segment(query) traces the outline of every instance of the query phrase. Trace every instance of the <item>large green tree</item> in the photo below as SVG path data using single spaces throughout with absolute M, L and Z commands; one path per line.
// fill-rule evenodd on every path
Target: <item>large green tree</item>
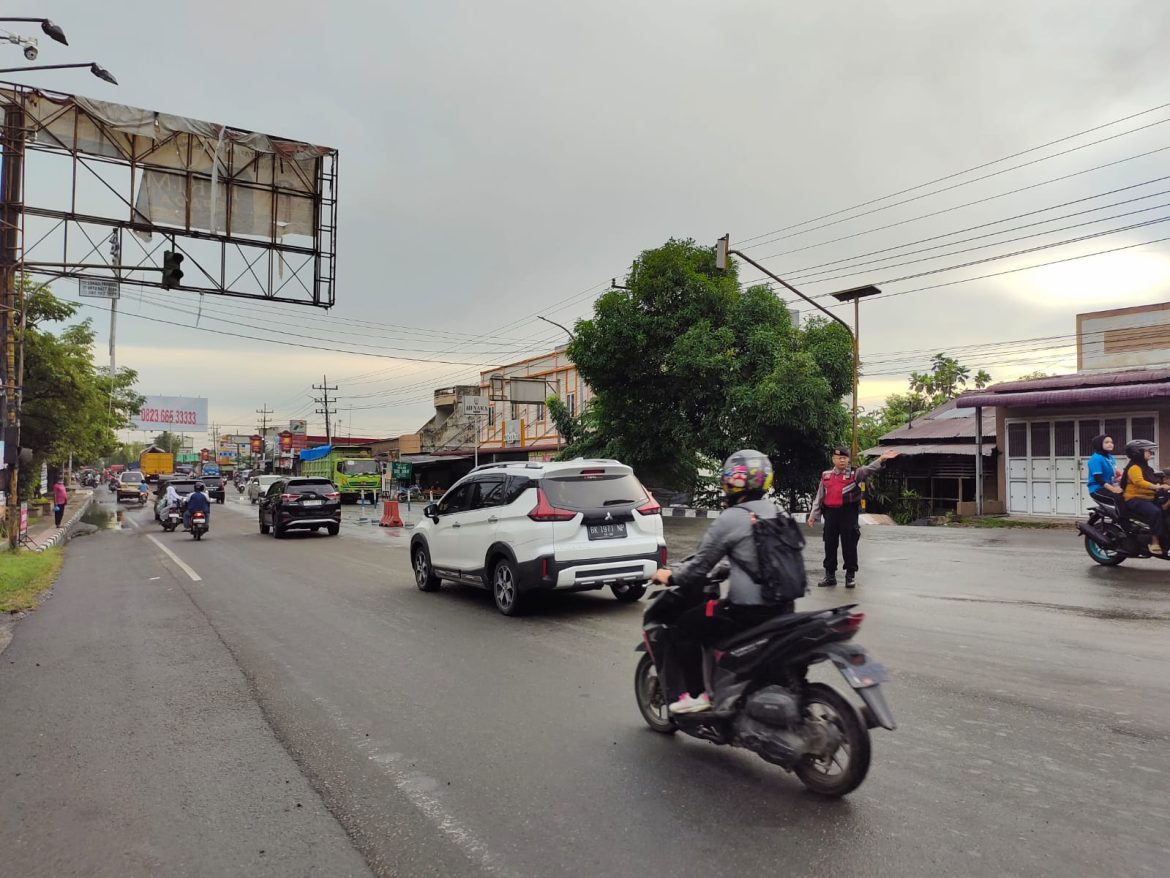
M 173 433 L 169 431 L 164 431 L 153 439 L 152 444 L 172 454 L 178 454 L 182 447 L 183 440 L 182 436 Z
M 601 454 L 627 461 L 651 485 L 691 488 L 701 472 L 738 448 L 755 447 L 769 455 L 778 469 L 778 488 L 808 491 L 824 463 L 827 446 L 845 436 L 847 417 L 842 401 L 851 384 L 851 341 L 848 332 L 828 321 L 812 320 L 802 329 L 794 326 L 783 302 L 764 286 L 741 289 L 735 269 L 716 270 L 713 249 L 685 240 L 671 240 L 661 247 L 643 252 L 632 265 L 624 289 L 614 289 L 597 299 L 592 318 L 579 321 L 568 352 L 596 396 L 577 420 L 553 407 L 553 420 L 564 421 L 572 439 L 565 454 Z
M 24 373 L 21 415 L 21 445 L 34 451 L 33 467 L 25 472 L 36 472 L 44 460 L 56 469 L 72 455 L 76 461 L 92 463 L 118 449 L 116 431 L 129 426 L 129 419 L 140 407 L 144 399 L 133 391 L 138 374 L 132 369 L 120 369 L 112 383 L 109 372 L 96 367 L 93 357 L 94 333 L 90 320 L 61 326 L 76 315 L 79 306 L 55 298 L 46 284 L 34 284 L 25 279 L 23 300 L 24 332 Z M 34 480 L 22 478 L 20 494 L 25 497 Z

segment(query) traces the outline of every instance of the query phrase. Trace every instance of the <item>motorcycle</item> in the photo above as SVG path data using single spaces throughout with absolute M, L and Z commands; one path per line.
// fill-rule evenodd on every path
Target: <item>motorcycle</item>
M 864 647 L 851 641 L 865 617 L 852 604 L 825 610 L 784 614 L 731 636 L 704 652 L 704 675 L 713 693 L 709 711 L 671 714 L 668 706 L 681 694 L 683 682 L 662 663 L 671 645 L 674 619 L 694 603 L 673 586 L 654 594 L 644 613 L 643 641 L 635 650 L 642 653 L 635 672 L 635 697 L 643 718 L 654 731 L 669 735 L 677 731 L 718 744 L 744 748 L 796 775 L 810 791 L 828 797 L 842 797 L 857 788 L 867 776 L 871 753 L 869 729 L 880 726 L 892 731 L 897 726 L 879 685 L 887 679 L 883 666 L 871 660 Z M 859 710 L 834 687 L 806 680 L 809 667 L 824 660 L 832 662 L 866 706 Z
M 1154 534 L 1145 522 L 1127 515 L 1120 505 L 1094 498 L 1094 506 L 1089 513 L 1088 522 L 1077 522 L 1077 530 L 1084 537 L 1086 552 L 1095 562 L 1104 566 L 1117 566 L 1129 558 L 1156 558 L 1170 561 L 1170 555 L 1150 553 L 1149 547 Z
M 165 532 L 172 532 L 181 526 L 183 520 L 181 511 L 178 505 L 173 505 L 168 509 L 163 517 L 160 521 Z
M 206 514 L 200 511 L 195 511 L 191 517 L 191 525 L 190 529 L 194 540 L 199 541 L 208 530 L 208 524 Z
M 235 484 L 237 490 L 240 494 L 244 493 L 245 489 L 245 484 L 242 480 L 237 480 Z

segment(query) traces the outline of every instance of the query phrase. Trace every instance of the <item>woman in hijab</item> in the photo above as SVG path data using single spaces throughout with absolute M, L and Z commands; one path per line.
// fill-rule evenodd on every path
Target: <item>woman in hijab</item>
M 1160 507 L 1157 503 L 1159 487 L 1150 462 L 1157 448 L 1156 444 L 1150 440 L 1136 439 L 1129 442 L 1126 447 L 1128 459 L 1121 481 L 1126 508 L 1131 515 L 1147 523 L 1154 535 L 1149 550 L 1154 554 L 1164 554 L 1163 546 L 1166 539 L 1165 520 Z
M 1093 453 L 1089 458 L 1087 464 L 1087 487 L 1092 498 L 1097 501 L 1116 505 L 1123 491 L 1117 484 L 1118 467 L 1112 453 L 1115 444 L 1111 436 L 1099 435 L 1093 438 L 1091 445 Z

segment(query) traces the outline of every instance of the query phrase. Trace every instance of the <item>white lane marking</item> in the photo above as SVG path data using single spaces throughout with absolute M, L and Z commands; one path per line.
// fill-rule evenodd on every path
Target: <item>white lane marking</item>
M 445 835 L 471 860 L 478 863 L 484 872 L 490 874 L 510 874 L 483 840 L 464 824 L 434 794 L 442 787 L 437 780 L 423 773 L 402 768 L 399 764 L 406 761 L 404 755 L 389 748 L 384 743 L 359 734 L 337 709 L 323 698 L 314 697 L 313 701 L 323 708 L 335 724 L 351 737 L 355 746 L 367 753 L 368 759 L 376 765 L 406 797 L 408 801 Z
M 188 565 L 183 561 L 153 535 L 148 535 L 147 538 L 157 545 L 167 556 L 189 576 L 192 581 L 202 581 L 202 578 Z

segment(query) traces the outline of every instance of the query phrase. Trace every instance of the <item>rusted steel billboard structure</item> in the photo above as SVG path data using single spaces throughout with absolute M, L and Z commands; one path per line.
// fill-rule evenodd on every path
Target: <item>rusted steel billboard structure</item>
M 20 349 L 22 337 L 19 274 L 171 289 L 177 297 L 189 292 L 330 308 L 335 302 L 338 152 L 334 149 L 185 117 L 9 83 L 0 83 L 2 169 L 0 173 L 0 375 L 3 379 L 0 416 L 11 471 L 19 441 Z M 182 255 L 183 280 L 176 291 L 164 280 L 163 252 Z
M 18 265 L 26 273 L 52 277 L 112 278 L 118 273 L 123 284 L 161 287 L 161 251 L 170 250 L 184 255 L 182 290 L 329 308 L 335 301 L 338 154 L 337 150 L 195 119 L 17 85 L 0 85 L 0 106 L 4 111 L 4 153 L 19 169 L 19 193 L 5 192 L 5 204 L 19 204 Z M 121 271 L 116 273 L 107 246 L 112 234 L 118 237 Z

